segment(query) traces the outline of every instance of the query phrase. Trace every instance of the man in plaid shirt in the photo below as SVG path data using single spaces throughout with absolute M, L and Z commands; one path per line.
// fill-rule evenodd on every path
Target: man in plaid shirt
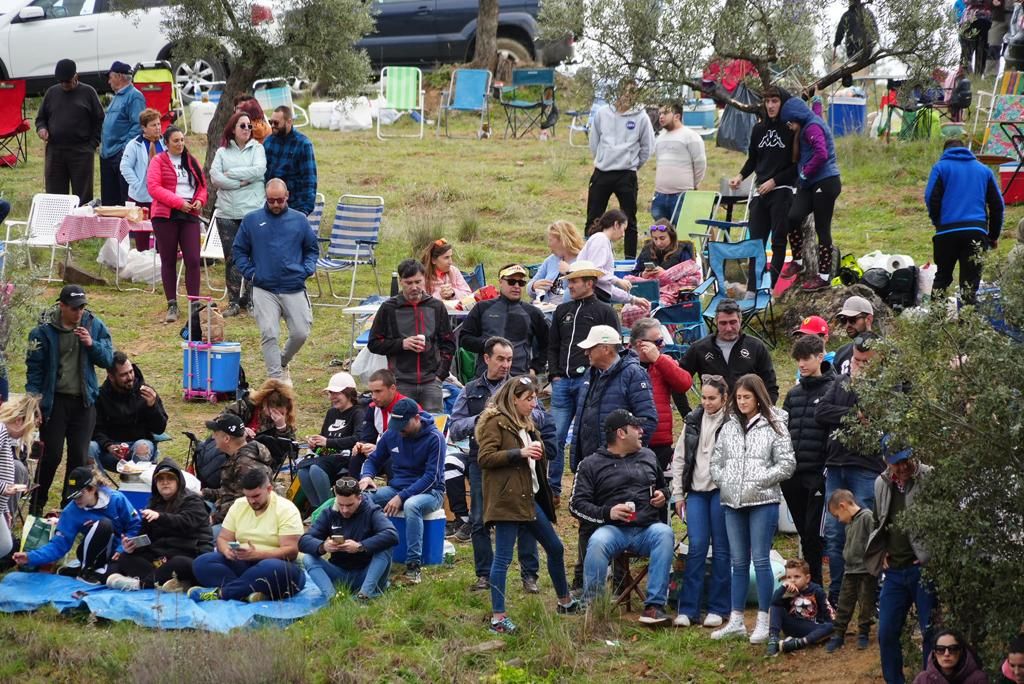
M 287 106 L 280 106 L 275 109 L 270 121 L 273 133 L 263 141 L 267 162 L 265 182 L 278 177 L 284 181 L 289 191 L 289 208 L 296 210 L 307 216 L 314 210 L 317 183 L 317 170 L 312 143 L 308 138 L 294 129 L 292 109 Z

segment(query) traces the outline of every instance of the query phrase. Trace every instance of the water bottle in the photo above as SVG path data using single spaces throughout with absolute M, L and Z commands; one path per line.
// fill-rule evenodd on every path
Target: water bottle
M 446 566 L 453 566 L 455 561 L 456 548 L 449 540 L 445 540 L 443 548 L 443 561 Z

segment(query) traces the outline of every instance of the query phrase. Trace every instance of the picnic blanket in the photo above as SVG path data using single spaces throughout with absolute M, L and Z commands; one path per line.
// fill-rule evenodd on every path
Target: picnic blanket
M 183 594 L 145 590 L 126 592 L 87 584 L 73 578 L 42 573 L 10 572 L 0 582 L 0 612 L 18 612 L 33 611 L 50 604 L 61 613 L 83 607 L 98 617 L 110 620 L 126 620 L 145 627 L 161 629 L 193 629 L 223 633 L 235 629 L 271 624 L 283 626 L 317 611 L 328 603 L 308 576 L 304 590 L 292 598 L 279 601 L 268 601 L 251 604 L 237 601 L 215 601 L 196 603 Z

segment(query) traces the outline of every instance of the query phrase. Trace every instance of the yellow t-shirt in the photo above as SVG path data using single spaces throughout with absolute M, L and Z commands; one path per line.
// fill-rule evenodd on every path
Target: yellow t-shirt
M 234 532 L 236 540 L 243 544 L 252 543 L 257 550 L 269 550 L 279 548 L 279 536 L 301 536 L 304 531 L 300 512 L 291 501 L 272 492 L 267 507 L 260 514 L 255 513 L 244 496 L 236 499 L 230 508 L 223 522 L 223 528 Z

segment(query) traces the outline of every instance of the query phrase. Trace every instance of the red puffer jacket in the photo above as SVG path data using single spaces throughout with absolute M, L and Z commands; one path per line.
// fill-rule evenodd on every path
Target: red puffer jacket
M 649 443 L 651 447 L 673 445 L 673 415 L 674 409 L 671 394 L 687 392 L 692 385 L 692 378 L 689 372 L 681 368 L 675 360 L 665 354 L 661 354 L 655 362 L 646 368 L 651 379 L 654 402 L 658 417 L 657 429 L 650 439 Z
M 150 211 L 151 218 L 170 218 L 173 209 L 182 210 L 185 200 L 176 194 L 177 176 L 172 162 L 166 151 L 154 157 L 149 165 L 147 173 L 147 188 L 153 200 Z M 197 187 L 192 201 L 198 200 L 205 205 L 207 201 L 207 189 L 206 182 L 201 166 L 195 158 L 188 154 L 186 163 L 190 165 L 197 183 Z M 198 215 L 199 211 L 191 213 Z

